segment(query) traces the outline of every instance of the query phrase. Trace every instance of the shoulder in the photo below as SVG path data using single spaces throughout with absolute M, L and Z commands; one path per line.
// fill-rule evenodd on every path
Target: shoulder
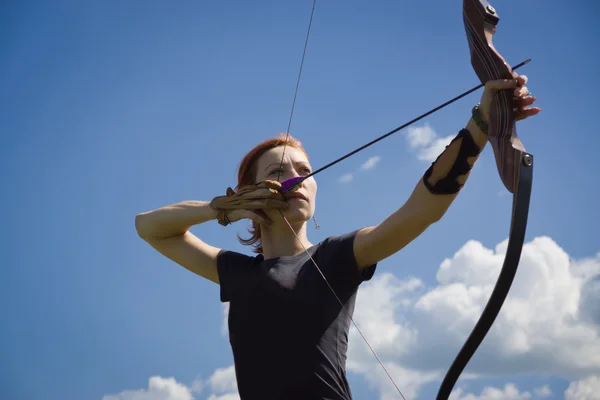
M 217 254 L 217 264 L 223 265 L 228 263 L 251 262 L 256 260 L 262 256 L 258 255 L 256 256 L 250 256 L 245 254 L 230 250 L 226 249 L 220 249 Z
M 376 263 L 381 260 L 372 253 L 376 253 L 375 248 L 377 247 L 376 243 L 379 238 L 377 236 L 376 227 L 367 227 L 355 231 L 355 239 L 353 243 L 353 250 L 357 263 L 359 269 L 363 269 L 368 267 L 374 263 Z
M 329 237 L 322 241 L 319 248 L 319 258 L 324 259 L 331 264 L 337 265 L 345 269 L 338 271 L 341 273 L 348 274 L 362 280 L 369 280 L 374 274 L 376 266 L 376 262 L 366 264 L 357 258 L 357 246 L 360 246 L 359 239 L 364 229 L 359 229 L 343 234 Z
M 396 227 L 391 228 L 389 223 L 361 229 L 357 232 L 353 248 L 354 252 L 359 268 L 364 269 L 387 258 L 400 250 L 427 228 L 428 224 L 408 224 L 402 225 L 407 228 L 403 230 Z
M 262 255 L 251 256 L 238 252 L 225 249 L 221 249 L 216 256 L 217 269 L 220 276 L 223 275 L 245 273 L 251 269 L 250 267 L 259 263 L 264 259 Z
M 231 294 L 244 285 L 244 282 L 248 282 L 249 278 L 258 271 L 258 267 L 263 259 L 262 255 L 252 256 L 246 255 L 238 252 L 222 249 L 217 253 L 217 271 L 221 288 L 221 301 L 229 301 Z
M 361 250 L 366 237 L 367 237 L 369 228 L 362 228 L 343 234 L 329 237 L 324 240 L 321 245 L 327 252 L 332 252 L 339 255 L 344 254 L 346 257 L 354 259 L 359 268 L 365 268 L 357 257 L 357 250 Z

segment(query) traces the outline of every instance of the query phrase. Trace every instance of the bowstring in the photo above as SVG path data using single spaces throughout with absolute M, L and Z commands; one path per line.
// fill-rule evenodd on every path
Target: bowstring
M 299 86 L 302 74 L 305 57 L 311 30 L 315 7 L 316 5 L 316 0 L 313 0 L 313 3 L 309 23 L 304 45 L 303 52 L 300 65 L 299 73 L 297 79 L 293 100 L 285 138 L 281 161 L 278 174 L 277 181 L 280 181 L 280 178 L 284 160 L 285 152 L 290 133 L 290 130 L 296 103 Z
M 333 288 L 330 284 L 312 256 L 302 242 L 287 219 L 283 215 L 283 213 L 279 210 L 284 220 L 294 234 L 296 238 L 320 274 L 342 308 L 345 306 Z M 399 388 L 386 368 L 383 363 L 358 326 L 351 315 L 348 315 L 353 325 L 359 333 L 376 359 L 402 398 L 402 399 L 406 400 L 406 399 Z
M 312 8 L 307 32 L 298 76 L 295 90 L 289 119 L 283 149 L 282 156 L 278 173 L 277 181 L 280 181 L 287 144 L 289 138 L 291 125 L 293 117 L 299 86 L 301 79 L 305 57 L 311 29 L 316 4 L 316 0 L 313 0 Z M 312 256 L 302 242 L 292 226 L 280 209 L 279 211 L 280 215 L 304 250 L 334 296 L 343 309 L 344 304 L 339 297 Z M 350 320 L 384 371 L 402 398 L 406 400 L 400 389 L 367 339 L 358 326 L 353 317 L 349 315 Z

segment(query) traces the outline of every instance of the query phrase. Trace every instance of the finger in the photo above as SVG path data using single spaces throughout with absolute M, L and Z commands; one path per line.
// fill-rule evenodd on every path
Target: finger
M 272 222 L 265 214 L 259 211 L 258 210 L 254 212 L 247 210 L 240 210 L 244 212 L 243 213 L 244 217 L 250 219 L 255 222 L 259 224 L 266 225 L 270 225 Z
M 516 76 L 515 78 L 517 81 L 517 86 L 524 86 L 528 81 L 528 77 L 525 75 L 519 75 L 521 76 Z
M 517 85 L 517 86 L 521 86 L 525 84 L 526 83 L 528 79 L 526 75 L 520 75 L 515 71 L 513 71 L 512 74 L 513 79 L 516 81 Z
M 518 99 L 518 104 L 523 107 L 526 106 L 528 106 L 532 104 L 536 101 L 536 97 L 535 96 L 527 95 L 529 96 L 522 97 Z
M 289 207 L 289 203 L 285 201 L 278 200 L 274 199 L 269 199 L 265 201 L 265 205 L 264 208 L 266 208 L 285 209 Z
M 251 210 L 266 209 L 283 209 L 288 208 L 288 203 L 284 201 L 275 199 L 256 199 L 258 200 L 243 202 L 238 208 Z
M 499 80 L 494 80 L 488 81 L 485 85 L 486 89 L 498 90 L 509 89 L 517 87 L 517 83 L 516 80 L 512 79 L 501 79 Z
M 281 183 L 277 181 L 270 180 L 266 180 L 262 182 L 261 181 L 261 186 L 263 186 L 267 188 L 272 189 L 279 191 L 281 188 Z
M 514 90 L 514 96 L 518 98 L 520 98 L 528 95 L 529 93 L 529 89 L 525 86 L 521 87 L 519 87 Z
M 519 121 L 530 117 L 536 115 L 540 112 L 541 112 L 541 108 L 537 107 L 533 107 L 529 108 L 523 109 L 516 113 L 515 120 Z

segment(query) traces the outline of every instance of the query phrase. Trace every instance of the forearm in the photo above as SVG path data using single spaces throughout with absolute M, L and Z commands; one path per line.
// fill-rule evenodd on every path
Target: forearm
M 477 125 L 471 117 L 468 122 L 466 128 L 470 133 L 476 145 L 480 148 L 480 153 L 484 149 L 488 141 L 488 136 L 484 133 L 481 130 Z
M 216 219 L 218 213 L 210 207 L 210 202 L 202 201 L 185 201 L 183 202 L 166 206 L 136 215 L 136 230 L 141 237 L 160 238 L 167 238 L 182 235 L 188 231 L 192 226 Z
M 471 118 L 466 127 L 473 142 L 471 146 L 464 146 L 461 155 L 461 142 L 464 138 L 450 144 L 442 153 L 428 171 L 418 183 L 407 204 L 413 212 L 420 214 L 423 219 L 435 222 L 442 218 L 468 179 L 472 167 L 487 144 L 488 138 Z M 469 165 L 459 164 L 465 162 Z

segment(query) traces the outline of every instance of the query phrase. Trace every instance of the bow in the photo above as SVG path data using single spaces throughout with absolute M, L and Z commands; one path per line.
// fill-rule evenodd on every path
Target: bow
M 503 183 L 509 192 L 513 193 L 512 218 L 506 256 L 498 279 L 486 306 L 477 323 L 449 369 L 438 391 L 437 400 L 447 399 L 462 372 L 492 326 L 507 296 L 517 271 L 525 236 L 532 184 L 533 164 L 533 156 L 527 152 L 517 136 L 514 118 L 514 111 L 517 106 L 510 90 L 502 90 L 495 95 L 490 113 L 489 128 L 489 137 L 494 153 L 499 174 Z M 482 83 L 492 80 L 513 79 L 513 71 L 493 45 L 492 38 L 499 20 L 497 12 L 486 0 L 463 0 L 463 19 L 471 55 L 471 62 L 475 72 Z

